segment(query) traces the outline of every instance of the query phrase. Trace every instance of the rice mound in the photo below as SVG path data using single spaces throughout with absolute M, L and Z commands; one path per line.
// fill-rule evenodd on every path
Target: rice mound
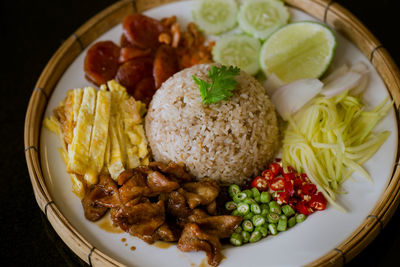
M 235 78 L 238 82 L 232 98 L 209 105 L 203 105 L 199 89 L 192 79 L 192 75 L 210 82 L 208 71 L 212 64 L 202 64 L 185 69 L 170 77 L 156 92 L 150 104 L 145 120 L 146 134 L 155 160 L 167 163 L 172 161 L 184 163 L 190 173 L 199 179 L 209 177 L 224 184 L 229 183 L 243 184 L 266 168 L 269 162 L 274 158 L 279 146 L 279 132 L 274 107 L 264 89 L 256 79 L 243 71 Z

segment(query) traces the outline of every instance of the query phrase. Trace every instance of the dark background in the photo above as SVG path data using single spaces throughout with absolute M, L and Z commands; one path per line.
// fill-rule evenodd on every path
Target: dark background
M 60 45 L 80 26 L 97 13 L 115 2 L 111 0 L 99 0 L 35 1 L 9 0 L 0 2 L 1 38 L 0 67 L 1 71 L 0 118 L 1 143 L 0 150 L 1 159 L 0 224 L 0 253 L 3 264 L 14 266 L 83 266 L 87 265 L 71 252 L 57 235 L 37 205 L 30 182 L 24 154 L 23 134 L 25 114 L 29 99 L 37 79 L 48 61 Z M 400 62 L 399 41 L 399 20 L 398 7 L 393 5 L 398 1 L 381 0 L 377 1 L 361 0 L 342 0 L 337 1 L 357 16 L 388 50 L 399 66 Z M 400 237 L 400 210 L 398 210 L 382 233 L 361 253 L 346 266 L 388 266 L 399 265 Z

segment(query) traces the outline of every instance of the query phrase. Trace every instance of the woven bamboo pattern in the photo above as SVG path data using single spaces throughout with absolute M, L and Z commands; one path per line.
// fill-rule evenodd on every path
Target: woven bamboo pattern
M 39 145 L 40 133 L 43 116 L 47 103 L 57 83 L 67 68 L 88 45 L 105 32 L 122 21 L 125 15 L 134 12 L 139 12 L 168 3 L 174 0 L 121 0 L 101 12 L 89 20 L 69 37 L 56 52 L 47 64 L 33 89 L 26 115 L 24 136 L 26 160 L 36 200 L 38 204 L 58 234 L 71 249 L 91 266 L 125 266 L 97 249 L 84 238 L 69 222 L 60 211 L 53 201 L 47 188 L 41 167 Z M 397 122 L 399 126 L 400 86 L 400 71 L 387 51 L 366 27 L 353 15 L 343 7 L 331 0 L 285 0 L 286 4 L 301 10 L 322 21 L 342 34 L 360 49 L 376 69 L 387 87 L 394 102 Z M 387 184 L 384 192 L 370 214 L 356 230 L 342 243 L 327 254 L 311 263 L 310 266 L 340 266 L 349 261 L 359 253 L 376 237 L 389 221 L 399 204 L 400 185 L 399 148 L 397 148 L 397 155 L 391 178 Z

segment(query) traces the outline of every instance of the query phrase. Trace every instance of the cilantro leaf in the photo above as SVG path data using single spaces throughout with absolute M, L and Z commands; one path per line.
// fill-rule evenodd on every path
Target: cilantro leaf
M 204 80 L 200 79 L 195 76 L 192 76 L 193 80 L 199 87 L 200 92 L 202 99 L 203 104 L 208 104 L 215 103 L 222 100 L 226 100 L 227 98 L 232 96 L 236 86 L 237 82 L 234 77 L 240 74 L 240 68 L 231 66 L 228 68 L 223 65 L 219 68 L 215 66 L 211 66 L 208 75 L 212 82 L 211 84 Z

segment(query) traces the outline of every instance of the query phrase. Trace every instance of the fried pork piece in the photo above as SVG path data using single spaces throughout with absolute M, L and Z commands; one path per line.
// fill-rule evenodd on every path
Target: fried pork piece
M 186 252 L 195 251 L 205 251 L 207 255 L 208 259 L 208 263 L 212 266 L 216 266 L 220 263 L 223 258 L 221 251 L 222 247 L 218 236 L 206 232 L 201 229 L 197 224 L 193 223 L 187 223 L 178 242 L 178 248 L 182 251 Z
M 216 199 L 220 190 L 219 186 L 214 180 L 208 179 L 192 182 L 192 177 L 187 174 L 182 166 L 173 163 L 167 164 L 155 162 L 145 166 L 141 166 L 123 171 L 118 178 L 118 184 L 108 175 L 101 175 L 99 183 L 91 187 L 82 201 L 86 218 L 93 221 L 98 220 L 110 209 L 112 222 L 122 229 L 132 235 L 140 238 L 150 244 L 158 240 L 170 242 L 178 241 L 178 248 L 183 251 L 205 251 L 210 265 L 217 266 L 222 259 L 220 238 L 228 238 L 242 221 L 242 217 L 227 215 L 213 216 L 216 212 Z M 157 203 L 152 203 L 155 197 L 159 197 Z
M 167 165 L 161 162 L 152 162 L 147 166 L 153 170 L 156 170 L 161 172 L 168 176 L 171 176 L 171 178 L 175 178 L 180 182 L 189 182 L 193 180 L 193 179 L 184 169 L 184 167 L 173 162 L 171 162 Z
M 193 182 L 184 184 L 182 188 L 181 192 L 185 197 L 187 201 L 190 208 L 193 209 L 200 205 L 208 205 L 214 202 L 217 197 L 219 193 L 219 186 L 216 181 L 209 179 L 205 178 L 197 182 Z
M 141 197 L 141 196 L 148 197 L 156 196 L 161 193 L 170 192 L 179 188 L 179 183 L 170 180 L 161 173 L 153 170 L 144 166 L 139 167 L 134 169 L 123 171 L 125 172 L 121 173 L 118 179 L 118 183 L 122 185 L 119 190 L 122 202 L 126 202 L 134 198 Z
M 146 242 L 150 244 L 156 241 L 154 233 L 158 230 L 158 228 L 164 224 L 165 220 L 165 213 L 164 202 L 160 201 L 156 203 L 152 203 L 148 201 L 143 202 L 135 205 L 121 205 L 117 210 L 112 212 L 112 219 L 114 223 L 118 225 L 123 229 L 127 230 L 131 235 L 136 236 L 140 238 Z
M 178 243 L 178 248 L 182 251 L 186 252 L 191 251 L 199 251 L 201 250 L 206 252 L 208 259 L 208 263 L 213 266 L 217 266 L 223 258 L 221 251 L 222 245 L 221 247 L 220 238 L 227 238 L 231 236 L 234 231 L 240 224 L 243 218 L 239 216 L 224 215 L 218 216 L 208 216 L 203 210 L 196 209 L 189 218 L 190 222 L 186 224 Z
M 185 198 L 182 194 L 177 191 L 174 191 L 169 194 L 167 205 L 167 211 L 172 217 L 176 219 L 177 224 L 183 227 L 187 221 L 188 217 L 192 214 L 192 210 L 189 209 L 186 203 L 186 199 Z
M 90 187 L 86 194 L 82 200 L 82 205 L 84 210 L 84 214 L 87 219 L 91 221 L 96 221 L 100 219 L 107 212 L 108 208 L 114 208 L 119 206 L 120 202 L 117 185 L 111 178 L 109 175 L 100 175 L 99 183 Z
M 220 238 L 229 238 L 242 221 L 242 217 L 238 216 L 226 215 L 221 215 L 219 216 L 211 216 L 199 218 L 195 219 L 194 222 L 199 225 L 201 229 L 209 233 L 212 233 Z
M 155 240 L 159 240 L 167 242 L 171 242 L 178 241 L 179 237 L 180 237 L 181 231 L 178 226 L 170 222 L 167 222 L 165 223 L 157 229 L 153 236 L 154 241 Z

